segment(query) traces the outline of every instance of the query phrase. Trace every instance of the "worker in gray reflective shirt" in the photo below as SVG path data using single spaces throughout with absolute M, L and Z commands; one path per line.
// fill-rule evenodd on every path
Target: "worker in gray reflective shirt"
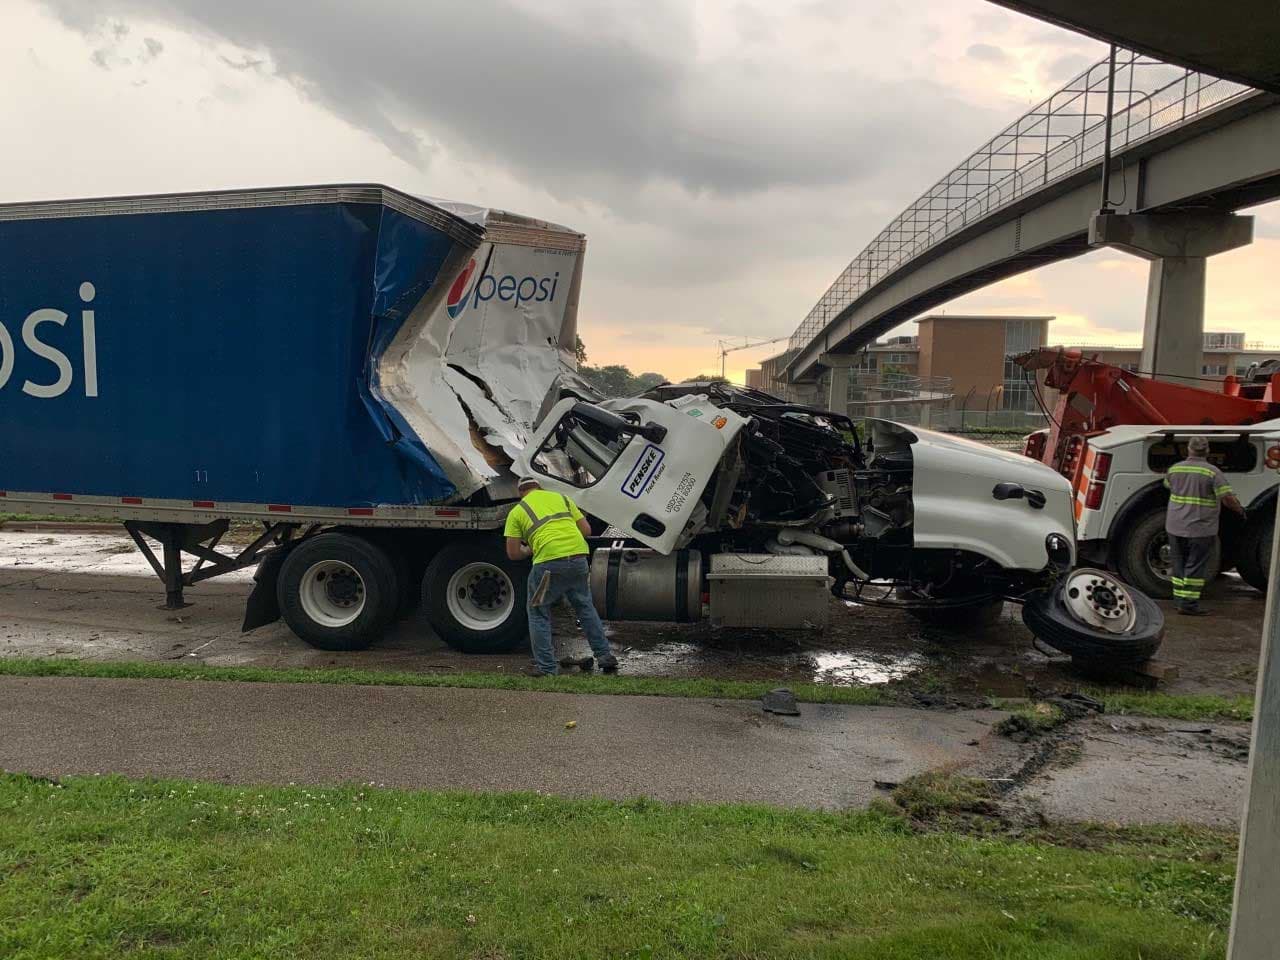
M 1220 509 L 1223 505 L 1244 517 L 1245 511 L 1222 472 L 1206 460 L 1210 444 L 1206 437 L 1192 437 L 1188 443 L 1188 458 L 1169 468 L 1163 484 L 1170 492 L 1165 524 L 1170 546 L 1173 593 L 1179 614 L 1203 615 L 1207 612 L 1199 606 L 1200 594 L 1205 585 L 1205 575 L 1218 533 Z

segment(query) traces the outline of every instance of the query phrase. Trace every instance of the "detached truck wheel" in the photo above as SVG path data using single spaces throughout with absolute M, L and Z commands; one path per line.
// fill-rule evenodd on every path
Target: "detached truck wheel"
M 528 566 L 508 560 L 501 537 L 477 536 L 454 541 L 441 548 L 428 565 L 422 583 L 422 601 L 429 621 L 446 644 L 465 653 L 484 654 L 508 652 L 528 645 L 526 605 Z
M 1051 646 L 1080 660 L 1103 664 L 1132 665 L 1150 658 L 1160 646 L 1164 631 L 1164 614 L 1153 600 L 1102 570 L 1081 568 L 1068 575 L 1060 585 L 1025 602 L 1023 608 L 1024 623 L 1039 638 Z
M 389 557 L 381 548 L 357 536 L 340 533 L 325 533 L 306 540 L 291 550 L 280 571 L 277 593 L 281 615 L 292 631 L 309 644 L 323 650 L 349 651 L 367 648 L 380 637 L 394 619 L 399 603 L 396 571 Z
M 1166 508 L 1161 506 L 1139 516 L 1122 535 L 1116 551 L 1115 566 L 1122 579 L 1136 587 L 1149 597 L 1170 598 L 1172 594 L 1171 571 L 1168 536 L 1165 530 Z M 1206 583 L 1212 583 L 1221 572 L 1221 542 L 1216 540 L 1205 574 Z

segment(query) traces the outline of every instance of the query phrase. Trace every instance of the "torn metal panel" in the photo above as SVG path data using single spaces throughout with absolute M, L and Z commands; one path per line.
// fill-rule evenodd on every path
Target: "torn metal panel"
M 563 227 L 505 212 L 447 201 L 432 201 L 460 218 L 485 226 L 486 240 L 472 255 L 454 265 L 453 281 L 419 303 L 401 329 L 380 370 L 381 390 L 447 473 L 461 500 L 485 488 L 492 498 L 515 496 L 508 465 L 527 443 L 537 416 L 557 400 L 561 385 L 580 393 L 574 353 L 577 301 L 585 240 L 582 235 Z

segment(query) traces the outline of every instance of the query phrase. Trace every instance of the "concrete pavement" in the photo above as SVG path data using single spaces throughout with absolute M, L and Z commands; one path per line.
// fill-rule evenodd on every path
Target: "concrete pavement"
M 998 711 L 943 711 L 803 704 L 801 717 L 765 716 L 756 702 L 455 689 L 147 680 L 0 677 L 0 768 L 50 776 L 103 773 L 268 784 L 370 782 L 404 788 L 543 791 L 565 796 L 648 797 L 669 801 L 739 802 L 829 808 L 865 806 L 876 793 L 874 781 L 898 781 L 934 767 L 958 768 L 982 777 L 1017 761 L 1020 747 L 989 733 Z

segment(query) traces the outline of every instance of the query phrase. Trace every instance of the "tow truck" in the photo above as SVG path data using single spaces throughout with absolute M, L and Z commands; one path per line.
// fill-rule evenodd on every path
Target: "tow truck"
M 1040 348 L 1013 359 L 1029 376 L 1043 372 L 1044 385 L 1060 392 L 1047 427 L 1026 437 L 1023 454 L 1054 469 L 1071 483 L 1080 560 L 1117 571 L 1122 578 L 1151 596 L 1171 596 L 1169 547 L 1163 524 L 1168 498 L 1162 481 L 1169 466 L 1185 458 L 1188 438 L 1200 434 L 1210 438 L 1209 460 L 1222 470 L 1250 517 L 1245 523 L 1225 511 L 1208 578 L 1234 568 L 1246 583 L 1265 592 L 1268 577 L 1280 468 L 1280 367 L 1280 360 L 1256 364 L 1242 377 L 1226 376 L 1219 391 L 1160 381 L 1098 360 L 1075 348 Z

